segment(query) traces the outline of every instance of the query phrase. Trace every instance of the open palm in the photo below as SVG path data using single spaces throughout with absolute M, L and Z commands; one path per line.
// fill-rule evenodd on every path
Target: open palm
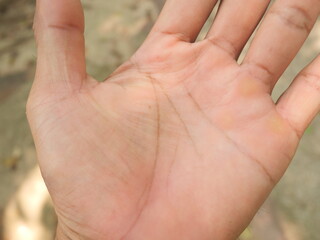
M 270 1 L 243 0 L 222 2 L 212 28 L 204 40 L 193 43 L 216 1 L 210 0 L 168 0 L 155 26 L 142 46 L 131 59 L 121 66 L 102 84 L 87 76 L 85 69 L 82 8 L 78 0 L 38 1 L 35 27 L 38 46 L 38 62 L 36 78 L 28 103 L 28 116 L 36 144 L 41 169 L 55 206 L 59 221 L 57 239 L 133 239 L 215 239 L 220 240 L 235 239 L 248 224 L 290 163 L 303 132 L 318 111 L 320 102 L 319 60 L 316 60 L 299 75 L 277 104 L 272 101 L 270 94 L 276 82 L 298 51 L 311 29 L 319 13 L 320 5 L 318 0 L 279 0 L 271 8 L 263 22 L 243 62 L 239 65 L 236 60 L 267 7 Z

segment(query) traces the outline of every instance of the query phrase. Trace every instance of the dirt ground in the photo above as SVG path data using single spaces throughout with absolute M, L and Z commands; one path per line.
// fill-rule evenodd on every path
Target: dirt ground
M 36 54 L 32 30 L 32 24 L 34 9 L 34 0 L 0 0 L 0 178 L 0 240 L 41 240 L 52 240 L 56 221 L 50 201 L 36 164 L 36 154 L 25 116 L 25 104 L 34 74 L 36 58 Z M 240 239 L 247 240 L 320 240 L 320 118 L 317 118 L 305 134 L 294 160 L 288 171 L 259 212 L 250 227 L 244 233 Z M 158 14 L 163 4 L 163 0 L 83 0 L 86 17 L 86 49 L 88 68 L 88 72 L 98 79 L 103 80 L 109 73 L 130 56 L 143 40 Z M 274 93 L 274 99 L 278 98 L 281 93 L 290 83 L 297 72 L 320 52 L 320 22 L 319 22 L 297 57 L 279 82 Z

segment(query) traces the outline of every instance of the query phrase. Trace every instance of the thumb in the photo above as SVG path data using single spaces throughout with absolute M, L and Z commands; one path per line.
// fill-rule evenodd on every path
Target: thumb
M 86 78 L 85 52 L 84 39 L 84 16 L 80 0 L 37 0 L 37 4 L 34 28 L 37 45 L 37 67 L 34 88 L 39 88 L 43 91 L 48 91 L 53 93 L 60 92 L 70 92 L 79 89 Z

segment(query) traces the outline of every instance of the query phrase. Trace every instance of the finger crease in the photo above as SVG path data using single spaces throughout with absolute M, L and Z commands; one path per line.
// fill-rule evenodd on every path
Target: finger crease
M 180 41 L 185 42 L 189 42 L 189 43 L 191 42 L 191 38 L 185 34 L 183 33 L 178 33 L 167 31 L 157 31 L 158 34 L 159 32 L 159 34 L 173 37 Z
M 49 29 L 52 29 L 61 31 L 76 32 L 80 32 L 82 34 L 83 32 L 79 26 L 72 24 L 50 24 L 46 27 Z
M 311 30 L 313 25 L 314 20 L 306 10 L 298 6 L 292 6 L 290 7 L 273 10 L 270 11 L 270 15 L 271 14 L 277 17 L 282 20 L 285 24 L 292 28 L 307 32 L 308 34 Z
M 307 85 L 308 85 L 312 88 L 320 92 L 320 75 L 308 72 L 301 72 L 300 75 Z
M 230 41 L 226 39 L 222 38 L 211 37 L 209 38 L 205 39 L 214 46 L 225 52 L 233 58 L 236 56 L 238 51 L 237 50 L 236 46 Z

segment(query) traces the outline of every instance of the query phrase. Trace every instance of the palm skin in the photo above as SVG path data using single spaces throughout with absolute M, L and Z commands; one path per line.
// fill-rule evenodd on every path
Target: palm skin
M 208 39 L 193 44 L 182 41 L 179 35 L 162 32 L 158 32 L 150 35 L 142 46 L 131 59 L 117 69 L 105 82 L 99 83 L 88 77 L 81 79 L 80 83 L 72 80 L 61 90 L 54 83 L 46 87 L 36 83 L 29 98 L 28 116 L 36 144 L 41 169 L 55 206 L 59 221 L 57 239 L 154 239 L 222 239 L 235 239 L 248 224 L 286 169 L 294 154 L 303 131 L 295 127 L 282 109 L 272 101 L 270 94 L 272 84 L 261 80 L 261 69 L 238 64 L 228 53 Z M 36 78 L 43 78 L 43 74 L 38 72 Z M 52 32 L 61 30 L 53 27 Z

